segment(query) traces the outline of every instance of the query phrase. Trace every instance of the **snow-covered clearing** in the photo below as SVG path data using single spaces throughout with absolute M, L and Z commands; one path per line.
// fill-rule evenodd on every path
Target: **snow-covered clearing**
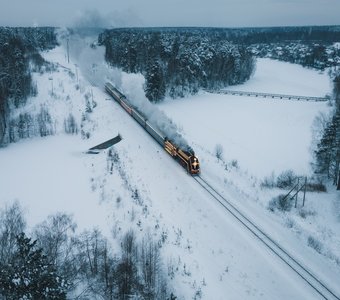
M 179 299 L 242 299 L 318 299 L 318 295 L 312 290 L 295 274 L 210 198 L 180 166 L 172 160 L 142 128 L 102 91 L 102 86 L 92 87 L 73 63 L 67 64 L 63 48 L 57 48 L 45 54 L 46 59 L 62 64 L 71 70 L 59 67 L 57 73 L 36 75 L 39 92 L 38 97 L 30 100 L 27 106 L 29 111 L 39 110 L 39 104 L 47 101 L 49 110 L 56 123 L 58 136 L 25 140 L 0 150 L 0 196 L 2 208 L 17 199 L 25 209 L 31 227 L 45 219 L 50 214 L 61 211 L 73 214 L 80 230 L 97 226 L 109 239 L 117 239 L 127 230 L 132 228 L 142 236 L 149 231 L 155 239 L 165 239 L 162 251 L 167 271 L 175 274 L 172 282 Z M 264 101 L 203 94 L 192 98 L 165 103 L 161 108 L 182 126 L 182 132 L 192 144 L 202 162 L 202 175 L 210 181 L 257 222 L 329 284 L 339 293 L 340 270 L 333 260 L 320 255 L 308 247 L 302 234 L 297 234 L 290 228 L 281 224 L 282 220 L 266 210 L 259 183 L 250 173 L 264 174 L 287 166 L 294 168 L 298 156 L 307 154 L 310 135 L 307 128 L 318 111 L 328 109 L 326 104 Z M 282 135 L 294 130 L 300 132 L 294 136 L 292 148 L 297 155 L 293 158 L 284 156 L 285 164 L 274 164 L 276 148 L 264 147 L 258 147 L 259 140 L 274 139 L 273 144 L 285 145 L 285 138 L 276 138 L 276 131 Z M 87 155 L 83 153 L 89 148 L 116 135 L 119 131 L 124 139 L 114 147 L 119 157 L 114 163 L 108 156 L 106 151 L 97 155 Z M 80 135 L 66 136 L 62 133 L 64 119 L 71 111 L 89 139 L 82 139 Z M 229 166 L 228 170 L 214 157 L 213 148 L 215 144 L 224 143 L 224 159 L 238 159 L 241 168 Z M 299 172 L 307 172 L 308 158 L 297 166 Z M 127 88 L 130 76 L 124 75 L 120 83 Z M 231 136 L 229 126 L 240 131 Z M 53 77 L 54 93 L 47 92 L 53 88 L 49 77 Z M 338 236 L 334 233 L 331 238 L 339 242 Z M 266 119 L 256 125 L 257 118 Z M 85 113 L 90 104 L 92 112 Z M 253 130 L 259 130 L 257 139 Z M 271 131 L 266 128 L 267 124 L 272 126 Z M 262 156 L 258 157 L 260 151 L 265 151 Z M 81 121 L 84 114 L 88 120 Z M 333 225 L 339 227 L 334 218 Z M 226 117 L 222 119 L 223 109 Z M 261 173 L 254 171 L 258 167 Z M 248 132 L 247 137 L 240 137 Z M 250 159 L 245 155 L 250 152 Z
M 257 59 L 257 66 L 253 77 L 247 82 L 241 85 L 230 86 L 228 89 L 233 90 L 247 91 L 293 95 L 306 96 L 323 97 L 328 94 L 330 94 L 332 88 L 330 80 L 326 72 L 320 72 L 302 67 L 300 65 L 274 60 L 267 58 L 263 58 L 261 59 Z
M 216 144 L 222 144 L 224 152 L 223 156 L 226 161 L 237 160 L 241 168 L 260 178 L 269 175 L 273 172 L 277 174 L 285 170 L 291 169 L 302 175 L 310 173 L 309 165 L 312 159 L 310 148 L 312 136 L 311 127 L 316 116 L 321 112 L 327 113 L 330 109 L 326 102 L 305 102 L 260 98 L 203 93 L 199 95 L 177 100 L 169 99 L 158 106 L 182 128 L 184 136 L 195 144 L 204 146 L 205 150 L 214 153 Z M 230 89 L 303 95 L 323 96 L 330 91 L 329 76 L 291 64 L 279 62 L 266 59 L 258 59 L 257 70 L 253 78 L 242 86 L 230 87 Z
M 183 100 L 169 100 L 160 106 L 183 130 L 184 136 L 195 144 L 203 146 L 207 151 L 214 153 L 217 144 L 223 145 L 223 158 L 228 161 L 237 160 L 242 169 L 248 170 L 252 174 L 260 177 L 269 176 L 273 171 L 277 174 L 290 168 L 300 174 L 310 174 L 309 164 L 311 160 L 311 154 L 309 148 L 312 134 L 311 127 L 316 115 L 321 111 L 325 112 L 329 110 L 326 103 L 314 102 L 303 102 L 270 100 L 226 95 L 203 94 Z

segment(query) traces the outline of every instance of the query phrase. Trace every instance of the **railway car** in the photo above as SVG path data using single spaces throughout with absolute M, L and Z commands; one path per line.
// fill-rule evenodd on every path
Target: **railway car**
M 157 130 L 147 121 L 146 122 L 146 126 L 145 128 L 148 133 L 163 147 L 166 139 L 163 134 L 162 134 Z
M 168 153 L 184 168 L 192 175 L 198 175 L 200 172 L 200 166 L 198 158 L 195 155 L 193 151 L 183 150 L 170 140 L 162 133 L 157 129 L 139 112 L 132 106 L 124 95 L 109 82 L 105 84 L 105 89 L 108 94 L 123 107 L 125 111 L 131 115 Z
M 132 113 L 133 118 L 143 127 L 145 128 L 146 126 L 146 119 L 140 114 L 135 110 L 133 110 Z
M 108 82 L 105 84 L 105 88 L 108 93 L 117 101 L 119 102 L 122 99 L 126 99 L 125 95 L 123 94 L 110 83 Z

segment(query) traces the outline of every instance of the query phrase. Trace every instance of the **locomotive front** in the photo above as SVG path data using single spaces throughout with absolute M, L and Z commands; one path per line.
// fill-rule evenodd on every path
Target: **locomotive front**
M 190 156 L 189 160 L 190 172 L 192 175 L 198 175 L 200 172 L 200 164 L 198 159 L 195 155 L 191 155 L 193 156 Z

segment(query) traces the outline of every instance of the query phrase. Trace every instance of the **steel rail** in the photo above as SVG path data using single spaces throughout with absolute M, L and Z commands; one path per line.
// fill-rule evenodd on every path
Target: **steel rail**
M 244 226 L 255 236 L 269 249 L 277 256 L 287 265 L 315 291 L 324 299 L 329 300 L 333 299 L 340 300 L 340 297 L 338 296 L 320 280 L 310 271 L 299 262 L 281 246 L 255 224 L 238 209 L 224 197 L 214 188 L 205 180 L 201 176 L 197 176 L 193 179 L 204 189 L 216 200 L 234 217 Z

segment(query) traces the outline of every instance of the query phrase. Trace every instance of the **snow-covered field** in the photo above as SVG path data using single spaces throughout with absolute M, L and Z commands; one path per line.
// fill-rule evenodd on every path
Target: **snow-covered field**
M 329 106 L 324 102 L 305 102 L 260 98 L 202 93 L 201 95 L 175 100 L 169 99 L 158 106 L 181 127 L 186 138 L 196 144 L 203 146 L 205 150 L 214 153 L 217 143 L 223 146 L 223 156 L 226 161 L 237 160 L 241 168 L 260 178 L 268 176 L 274 171 L 277 175 L 282 171 L 290 169 L 301 175 L 310 175 L 310 163 L 312 159 L 310 148 L 312 137 L 312 125 L 315 118 L 321 112 L 325 113 L 329 112 Z M 264 59 L 258 59 L 256 73 L 248 82 L 241 86 L 230 87 L 229 89 L 302 95 L 323 96 L 331 91 L 328 74 L 319 74 L 315 71 L 306 69 L 292 64 Z
M 282 94 L 305 96 L 324 97 L 325 95 L 330 94 L 332 88 L 330 80 L 326 72 L 320 72 L 302 67 L 300 65 L 274 60 L 267 58 L 263 58 L 261 59 L 257 59 L 257 66 L 253 77 L 247 82 L 241 85 L 230 86 L 228 89 L 232 90 L 247 91 Z
M 46 59 L 63 64 L 74 73 L 79 72 L 78 78 L 61 66 L 54 74 L 35 75 L 38 85 L 39 93 L 36 99 L 30 99 L 28 104 L 29 110 L 39 109 L 39 104 L 48 100 L 50 113 L 56 120 L 57 136 L 20 141 L 0 150 L 0 209 L 16 200 L 25 208 L 28 222 L 31 227 L 44 220 L 50 214 L 61 211 L 73 214 L 79 230 L 96 227 L 112 240 L 118 238 L 131 227 L 142 236 L 149 231 L 155 239 L 166 236 L 162 252 L 165 268 L 176 272 L 172 282 L 179 299 L 225 299 L 319 299 L 318 295 L 287 267 L 209 197 L 182 168 L 169 157 L 149 135 L 114 102 L 108 99 L 101 86 L 93 87 L 75 65 L 76 61 L 66 64 L 64 48 L 59 47 L 45 54 Z M 332 258 L 317 253 L 307 246 L 304 228 L 314 221 L 318 223 L 312 233 L 324 232 L 325 249 L 330 249 L 335 257 L 340 257 L 339 248 L 328 248 L 331 243 L 339 244 L 339 222 L 330 208 L 337 194 L 330 195 L 323 211 L 305 219 L 299 218 L 298 212 L 283 217 L 270 213 L 265 208 L 270 192 L 261 190 L 258 178 L 273 171 L 292 168 L 301 173 L 308 172 L 310 133 L 310 126 L 317 112 L 329 110 L 326 104 L 269 101 L 202 94 L 197 96 L 165 103 L 159 106 L 181 127 L 182 133 L 191 143 L 202 161 L 202 174 L 247 214 L 339 293 L 340 269 Z M 106 151 L 97 155 L 83 154 L 87 149 L 116 135 L 119 131 L 124 139 L 114 147 L 120 159 L 112 165 Z M 72 111 L 78 123 L 91 138 L 82 140 L 81 135 L 67 136 L 62 133 L 64 119 Z M 214 147 L 218 142 L 224 146 L 224 160 L 238 159 L 239 168 L 229 165 L 228 170 L 214 156 Z M 140 75 L 129 80 L 129 76 L 124 73 L 119 84 L 127 89 L 131 82 L 140 82 Z M 93 111 L 86 113 L 87 121 L 82 121 L 89 98 Z M 264 66 L 277 70 L 277 62 L 266 60 Z M 298 73 L 292 71 L 288 76 L 297 78 L 306 84 Z M 53 76 L 54 94 L 46 92 L 49 88 Z M 310 195 L 309 202 L 318 203 L 316 195 Z M 301 72 L 311 72 L 321 80 L 325 75 L 315 75 L 313 71 L 301 69 Z M 137 189 L 139 196 L 137 200 L 131 197 Z M 333 217 L 329 225 L 324 221 L 325 217 Z M 293 226 L 287 227 L 286 222 L 288 218 Z M 285 146 L 287 139 L 293 143 L 289 146 Z M 256 69 L 261 72 L 261 62 Z M 334 226 L 331 233 L 328 226 Z M 295 155 L 288 154 L 294 149 Z M 319 92 L 325 92 L 321 86 Z

